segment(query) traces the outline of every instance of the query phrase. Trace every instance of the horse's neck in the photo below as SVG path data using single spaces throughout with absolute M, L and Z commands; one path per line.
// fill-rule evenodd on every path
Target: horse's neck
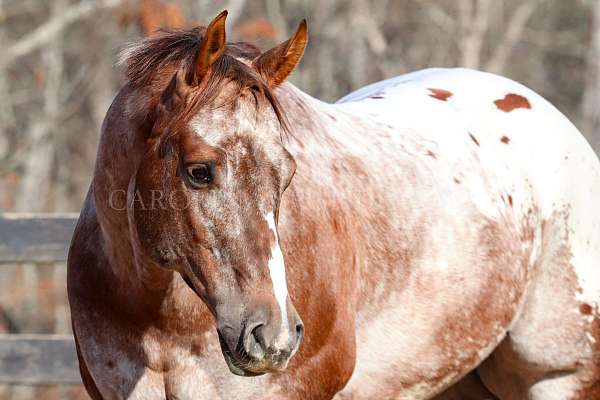
M 111 274 L 123 283 L 142 290 L 150 290 L 154 289 L 165 290 L 172 278 L 172 273 L 155 266 L 137 265 L 128 215 L 127 198 L 130 183 L 141 155 L 140 151 L 143 134 L 140 130 L 126 115 L 130 106 L 129 102 L 132 97 L 127 85 L 118 94 L 106 115 L 102 130 L 101 142 L 96 163 L 94 179 L 92 185 L 93 203 L 102 236 L 103 249 L 97 251 L 103 251 Z
M 286 137 L 285 145 L 288 150 L 299 159 L 307 159 L 313 156 L 312 152 L 316 152 L 328 147 L 335 146 L 337 136 L 335 132 L 348 122 L 351 117 L 333 105 L 314 98 L 289 83 L 285 83 L 279 90 L 278 98 L 282 105 L 287 119 L 291 128 L 291 134 Z M 324 161 L 330 161 L 323 158 L 324 154 L 319 154 L 318 158 Z

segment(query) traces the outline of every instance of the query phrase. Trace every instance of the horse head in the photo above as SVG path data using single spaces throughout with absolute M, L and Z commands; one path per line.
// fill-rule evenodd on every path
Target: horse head
M 159 34 L 129 51 L 129 70 L 142 74 L 163 63 L 158 57 L 177 58 L 177 52 L 188 51 L 188 56 L 180 56 L 175 68 L 156 68 L 144 85 L 155 88 L 162 79 L 165 83 L 149 115 L 151 122 L 145 141 L 143 155 L 128 188 L 130 229 L 134 238 L 134 250 L 139 265 L 155 265 L 177 272 L 206 305 L 215 318 L 222 352 L 231 371 L 237 375 L 250 376 L 285 369 L 289 361 L 298 349 L 303 336 L 303 324 L 287 293 L 284 256 L 279 246 L 277 226 L 280 201 L 295 172 L 295 161 L 283 146 L 282 138 L 286 133 L 286 120 L 272 90 L 283 82 L 300 60 L 307 42 L 307 30 L 305 20 L 291 39 L 262 54 L 252 45 L 226 42 L 225 29 L 226 12 L 222 12 L 206 28 Z

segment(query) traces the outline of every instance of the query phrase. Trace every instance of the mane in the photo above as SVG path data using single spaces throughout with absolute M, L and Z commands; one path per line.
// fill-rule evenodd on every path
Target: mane
M 129 45 L 120 52 L 119 63 L 127 65 L 126 74 L 129 83 L 136 87 L 140 87 L 150 85 L 158 81 L 158 85 L 163 91 L 174 74 L 179 70 L 192 71 L 197 58 L 197 53 L 205 33 L 206 27 L 198 27 L 188 30 L 162 30 L 151 36 Z M 288 124 L 281 107 L 275 95 L 264 78 L 242 60 L 250 61 L 262 53 L 255 45 L 243 42 L 236 43 L 227 43 L 224 54 L 212 65 L 210 77 L 194 101 L 195 110 L 215 99 L 223 85 L 228 82 L 235 82 L 238 89 L 228 101 L 234 101 L 244 90 L 251 90 L 254 94 L 258 104 L 257 94 L 265 98 L 274 111 L 281 126 L 288 132 Z

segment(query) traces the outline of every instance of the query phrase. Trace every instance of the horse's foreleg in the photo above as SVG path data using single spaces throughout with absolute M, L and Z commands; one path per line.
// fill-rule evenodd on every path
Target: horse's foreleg
M 77 337 L 73 329 L 74 336 L 77 355 L 79 363 L 80 374 L 85 388 L 88 394 L 92 400 L 104 400 L 90 374 L 87 368 L 85 361 L 81 355 L 78 342 Z

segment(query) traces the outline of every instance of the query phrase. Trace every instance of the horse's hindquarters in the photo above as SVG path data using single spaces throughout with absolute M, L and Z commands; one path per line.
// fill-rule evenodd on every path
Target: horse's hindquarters
M 600 360 L 598 356 L 600 337 L 600 319 L 598 315 L 598 302 L 587 296 L 580 283 L 599 278 L 592 276 L 578 276 L 578 272 L 587 270 L 586 266 L 573 264 L 585 259 L 595 263 L 597 268 L 600 257 L 598 248 L 586 255 L 572 253 L 580 248 L 580 231 L 569 232 L 570 215 L 557 214 L 554 218 L 545 222 L 541 249 L 542 255 L 520 318 L 511 329 L 509 335 L 479 368 L 484 381 L 500 398 L 508 400 L 528 398 L 534 400 L 583 400 L 600 399 Z

